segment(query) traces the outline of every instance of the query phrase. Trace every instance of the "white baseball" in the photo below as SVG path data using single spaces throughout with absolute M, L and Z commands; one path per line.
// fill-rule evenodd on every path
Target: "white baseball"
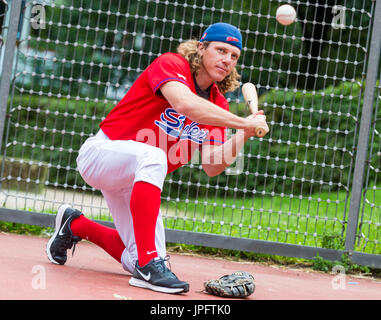
M 279 23 L 283 25 L 289 25 L 293 23 L 295 21 L 296 17 L 296 12 L 294 8 L 290 5 L 286 4 L 279 7 L 278 8 L 276 12 L 276 18 Z

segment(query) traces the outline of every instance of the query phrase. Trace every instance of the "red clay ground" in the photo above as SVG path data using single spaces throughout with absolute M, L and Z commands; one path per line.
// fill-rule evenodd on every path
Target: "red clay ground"
M 246 300 L 359 300 L 364 299 L 381 300 L 381 280 L 346 276 L 340 287 L 340 281 L 335 281 L 335 275 L 302 270 L 295 270 L 252 263 L 242 263 L 205 257 L 175 254 L 171 254 L 171 261 L 172 270 L 181 279 L 190 282 L 190 291 L 185 294 L 177 295 L 158 293 L 130 286 L 128 282 L 130 278 L 130 274 L 124 271 L 118 262 L 111 258 L 103 250 L 88 242 L 82 241 L 77 245 L 74 257 L 70 254 L 65 266 L 55 265 L 49 262 L 45 254 L 46 238 L 18 235 L 0 232 L 0 300 L 7 300 L 121 300 L 125 299 L 140 300 L 210 300 L 223 299 L 203 293 L 203 282 L 239 270 L 247 271 L 254 275 L 256 283 L 256 291 Z

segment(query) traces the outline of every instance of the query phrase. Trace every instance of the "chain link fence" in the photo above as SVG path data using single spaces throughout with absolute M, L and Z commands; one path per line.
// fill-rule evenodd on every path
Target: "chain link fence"
M 243 36 L 243 48 L 237 68 L 243 82 L 253 82 L 258 89 L 260 106 L 266 113 L 270 129 L 267 137 L 250 139 L 237 160 L 224 174 L 211 178 L 202 172 L 199 156 L 194 157 L 191 162 L 168 176 L 162 195 L 162 210 L 168 241 L 305 258 L 319 256 L 340 260 L 342 253 L 348 253 L 355 263 L 381 267 L 380 225 L 381 221 L 380 141 L 381 127 L 379 72 L 380 49 L 376 44 L 381 34 L 381 1 L 344 0 L 286 1 L 297 9 L 297 21 L 286 28 L 275 20 L 275 11 L 283 2 L 277 0 L 241 1 L 206 0 L 74 1 L 29 1 L 13 0 L 1 7 L 0 19 L 4 20 L 0 93 L 0 118 L 2 137 L 1 197 L 0 220 L 53 226 L 54 214 L 61 203 L 69 203 L 97 221 L 112 225 L 112 219 L 100 192 L 85 184 L 77 171 L 75 159 L 81 143 L 98 131 L 98 125 L 127 91 L 139 74 L 157 57 L 164 52 L 175 51 L 180 42 L 190 39 L 199 39 L 207 25 L 221 21 L 237 25 Z M 249 115 L 240 90 L 227 95 L 232 112 L 241 116 Z M 369 114 L 369 124 L 363 114 Z

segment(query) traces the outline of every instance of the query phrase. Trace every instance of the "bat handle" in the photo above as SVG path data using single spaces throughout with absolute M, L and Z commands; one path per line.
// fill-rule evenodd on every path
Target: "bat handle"
M 261 138 L 265 136 L 267 134 L 267 130 L 264 128 L 260 128 L 260 127 L 256 129 L 256 136 Z
M 267 125 L 268 124 L 263 124 L 265 125 L 258 126 L 255 130 L 255 132 L 256 136 L 261 138 L 265 136 L 269 131 L 269 129 Z
M 248 82 L 249 83 L 245 83 L 242 87 L 242 91 L 245 101 L 249 108 L 252 114 L 255 115 L 258 111 L 258 98 L 256 88 L 252 83 Z M 267 126 L 268 125 L 262 125 L 261 127 L 257 127 L 255 131 L 256 136 L 259 137 L 263 137 L 267 134 L 269 130 Z

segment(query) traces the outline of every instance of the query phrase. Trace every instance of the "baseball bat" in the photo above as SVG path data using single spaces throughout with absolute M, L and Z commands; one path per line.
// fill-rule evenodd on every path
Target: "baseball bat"
M 252 113 L 255 114 L 258 112 L 258 98 L 256 88 L 254 84 L 247 82 L 249 83 L 245 83 L 242 87 L 242 93 L 244 97 L 245 101 L 249 108 Z M 261 137 L 265 136 L 268 132 L 269 131 L 267 126 L 256 127 L 256 136 Z

